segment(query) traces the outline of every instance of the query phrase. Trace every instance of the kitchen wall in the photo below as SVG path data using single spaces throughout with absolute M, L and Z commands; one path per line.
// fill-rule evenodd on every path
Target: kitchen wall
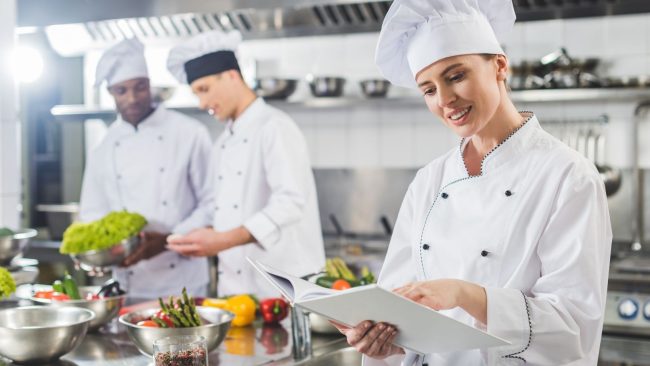
M 21 191 L 20 184 L 20 162 L 18 158 L 20 149 L 20 126 L 16 110 L 17 103 L 15 82 L 9 65 L 10 57 L 9 50 L 13 49 L 16 4 L 16 0 L 2 0 L 0 4 L 0 227 L 18 228 Z
M 373 61 L 377 33 L 347 35 L 246 41 L 240 48 L 240 59 L 247 77 L 289 77 L 303 80 L 289 102 L 277 104 L 295 119 L 305 134 L 314 168 L 418 168 L 455 146 L 458 140 L 418 100 L 418 92 L 395 87 L 390 90 L 389 97 L 412 97 L 415 103 L 363 103 L 358 80 L 381 77 Z M 566 47 L 572 58 L 597 57 L 603 60 L 598 70 L 601 76 L 633 76 L 650 74 L 650 15 L 639 15 L 516 23 L 514 33 L 503 43 L 512 63 L 537 59 L 561 47 Z M 533 110 L 541 121 L 590 118 L 605 114 L 611 118 L 604 129 L 607 140 L 605 159 L 607 164 L 626 169 L 633 165 L 633 114 L 636 102 L 597 102 L 530 103 L 517 105 L 522 110 Z M 346 78 L 345 96 L 361 103 L 346 103 L 341 106 L 314 108 L 299 102 L 312 99 L 304 78 L 309 73 L 319 76 L 342 76 Z M 634 192 L 628 178 L 625 188 L 610 200 L 616 238 L 631 238 Z M 177 85 L 165 68 L 167 48 L 152 45 L 148 50 L 148 61 L 154 85 Z M 643 168 L 650 168 L 650 123 L 644 117 L 641 123 L 640 163 Z M 179 86 L 168 105 L 196 105 L 196 100 L 186 86 Z M 96 91 L 89 87 L 85 92 L 89 104 L 111 105 L 111 100 L 104 90 Z M 86 56 L 86 77 L 90 84 L 94 79 L 94 67 L 101 52 L 93 52 Z M 201 118 L 216 136 L 222 127 L 206 115 Z M 559 129 L 546 125 L 555 133 Z

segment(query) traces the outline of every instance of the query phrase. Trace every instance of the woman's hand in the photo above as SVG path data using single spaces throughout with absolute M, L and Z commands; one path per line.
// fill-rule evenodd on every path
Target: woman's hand
M 340 332 L 346 336 L 348 344 L 354 347 L 359 352 L 367 356 L 377 359 L 383 359 L 391 355 L 405 353 L 402 348 L 392 344 L 397 334 L 397 329 L 392 325 L 385 323 L 380 323 L 374 324 L 370 321 L 364 321 L 354 327 L 350 327 L 331 321 L 331 322 Z
M 462 308 L 477 320 L 484 324 L 487 324 L 487 296 L 484 288 L 471 282 L 453 279 L 438 279 L 440 280 L 423 281 L 411 283 L 394 290 L 394 292 L 409 299 L 436 310 L 443 310 L 452 309 L 458 307 Z

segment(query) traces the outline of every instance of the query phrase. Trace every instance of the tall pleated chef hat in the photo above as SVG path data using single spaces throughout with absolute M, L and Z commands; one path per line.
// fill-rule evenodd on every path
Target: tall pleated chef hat
M 97 65 L 96 73 L 95 86 L 99 86 L 105 79 L 108 87 L 124 81 L 142 77 L 148 78 L 148 71 L 144 53 L 144 45 L 136 38 L 132 38 L 121 41 L 104 52 Z
M 205 76 L 216 74 L 225 71 L 233 69 L 240 71 L 235 52 L 242 39 L 241 33 L 237 31 L 221 32 L 223 31 L 210 31 L 198 35 L 185 42 L 181 43 L 170 50 L 167 62 L 167 68 L 179 82 L 191 84 L 195 80 Z
M 417 87 L 415 80 L 417 73 L 439 60 L 453 56 L 471 54 L 505 54 L 498 41 L 512 30 L 516 17 L 513 6 L 512 0 L 394 0 L 384 20 L 380 34 L 375 56 L 375 61 L 385 78 L 395 85 L 413 88 Z

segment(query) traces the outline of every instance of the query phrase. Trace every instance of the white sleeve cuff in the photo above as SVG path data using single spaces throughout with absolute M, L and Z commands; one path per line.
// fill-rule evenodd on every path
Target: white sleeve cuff
M 249 219 L 245 221 L 244 226 L 264 249 L 268 249 L 276 243 L 280 238 L 280 234 L 281 228 L 266 215 L 262 212 L 258 212 Z
M 490 361 L 489 364 L 499 364 L 508 359 L 526 360 L 526 351 L 530 346 L 533 334 L 533 326 L 530 311 L 530 305 L 528 300 L 522 292 L 516 289 L 504 288 L 486 288 L 487 300 L 487 332 L 504 339 L 512 343 L 512 345 L 489 349 L 488 352 Z

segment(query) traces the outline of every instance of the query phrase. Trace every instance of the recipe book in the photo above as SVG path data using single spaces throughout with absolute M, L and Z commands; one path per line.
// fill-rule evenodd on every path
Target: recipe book
M 253 267 L 288 299 L 293 304 L 348 326 L 353 326 L 365 320 L 376 322 L 384 322 L 395 325 L 399 331 L 393 344 L 423 354 L 447 352 L 501 346 L 510 344 L 509 342 L 447 316 L 439 312 L 384 289 L 375 284 L 356 287 L 340 291 L 325 288 L 271 267 L 247 257 Z

